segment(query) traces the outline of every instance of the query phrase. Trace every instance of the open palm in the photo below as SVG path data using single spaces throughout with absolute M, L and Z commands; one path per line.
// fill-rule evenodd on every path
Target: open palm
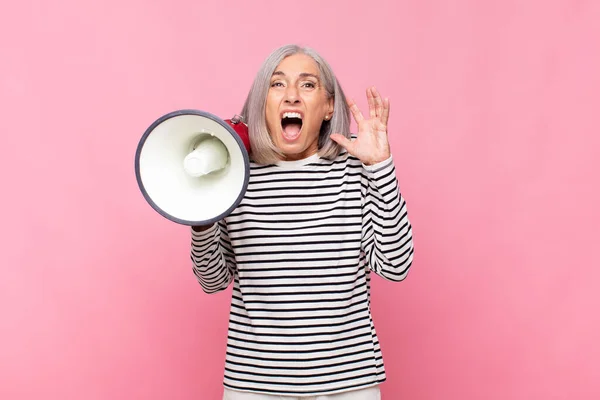
M 347 150 L 349 154 L 353 155 L 366 165 L 373 165 L 390 158 L 390 149 L 387 131 L 387 125 L 390 107 L 388 98 L 383 100 L 375 87 L 366 89 L 369 108 L 369 119 L 364 118 L 356 103 L 352 100 L 348 100 L 348 105 L 358 127 L 357 137 L 352 141 L 341 134 L 335 133 L 331 135 L 331 138 Z

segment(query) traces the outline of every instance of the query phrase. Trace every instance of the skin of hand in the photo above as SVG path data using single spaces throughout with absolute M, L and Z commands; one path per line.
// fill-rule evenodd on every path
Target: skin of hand
M 389 158 L 391 154 L 388 138 L 387 125 L 389 117 L 390 103 L 388 98 L 383 99 L 375 87 L 371 87 L 366 90 L 369 108 L 369 119 L 365 118 L 353 99 L 348 99 L 348 106 L 357 124 L 358 128 L 356 139 L 351 140 L 338 133 L 331 134 L 332 139 L 346 149 L 348 153 L 356 157 L 366 165 L 373 165 L 383 161 Z

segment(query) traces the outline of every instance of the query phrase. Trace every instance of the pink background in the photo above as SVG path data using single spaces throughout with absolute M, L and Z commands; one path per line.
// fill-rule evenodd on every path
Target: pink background
M 133 162 L 136 145 L 146 127 L 161 114 L 180 108 L 200 108 L 228 118 L 239 110 L 258 66 L 271 50 L 290 41 L 313 46 L 331 62 L 345 89 L 366 110 L 365 87 L 375 84 L 391 101 L 390 135 L 402 189 L 409 203 L 417 250 L 413 272 L 401 285 L 375 279 L 373 308 L 390 380 L 383 385 L 384 399 L 600 399 L 599 189 L 600 103 L 600 1 L 446 0 L 340 2 L 213 1 L 165 0 L 39 1 L 3 2 L 0 20 L 0 80 L 2 212 L 0 288 L 0 399 L 218 399 L 220 394 L 230 291 L 211 296 L 203 294 L 190 269 L 188 228 L 164 220 L 146 204 L 136 185 Z

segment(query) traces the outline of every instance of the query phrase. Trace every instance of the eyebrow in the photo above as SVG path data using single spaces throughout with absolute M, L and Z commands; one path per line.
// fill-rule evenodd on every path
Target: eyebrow
M 301 78 L 312 77 L 319 81 L 319 77 L 317 75 L 310 73 L 300 73 L 299 76 Z M 275 71 L 273 74 L 273 76 L 285 76 L 285 73 L 281 71 Z

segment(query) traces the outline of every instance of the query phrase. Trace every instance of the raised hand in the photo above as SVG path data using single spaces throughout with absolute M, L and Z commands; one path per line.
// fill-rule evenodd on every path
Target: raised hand
M 371 165 L 376 164 L 389 158 L 391 154 L 388 140 L 387 127 L 390 106 L 389 99 L 382 99 L 380 95 L 375 87 L 366 89 L 369 108 L 369 118 L 365 119 L 357 105 L 353 100 L 348 100 L 348 105 L 353 116 L 358 126 L 357 138 L 351 141 L 341 134 L 337 133 L 331 134 L 332 139 L 346 149 L 348 153 L 358 158 L 366 165 Z

